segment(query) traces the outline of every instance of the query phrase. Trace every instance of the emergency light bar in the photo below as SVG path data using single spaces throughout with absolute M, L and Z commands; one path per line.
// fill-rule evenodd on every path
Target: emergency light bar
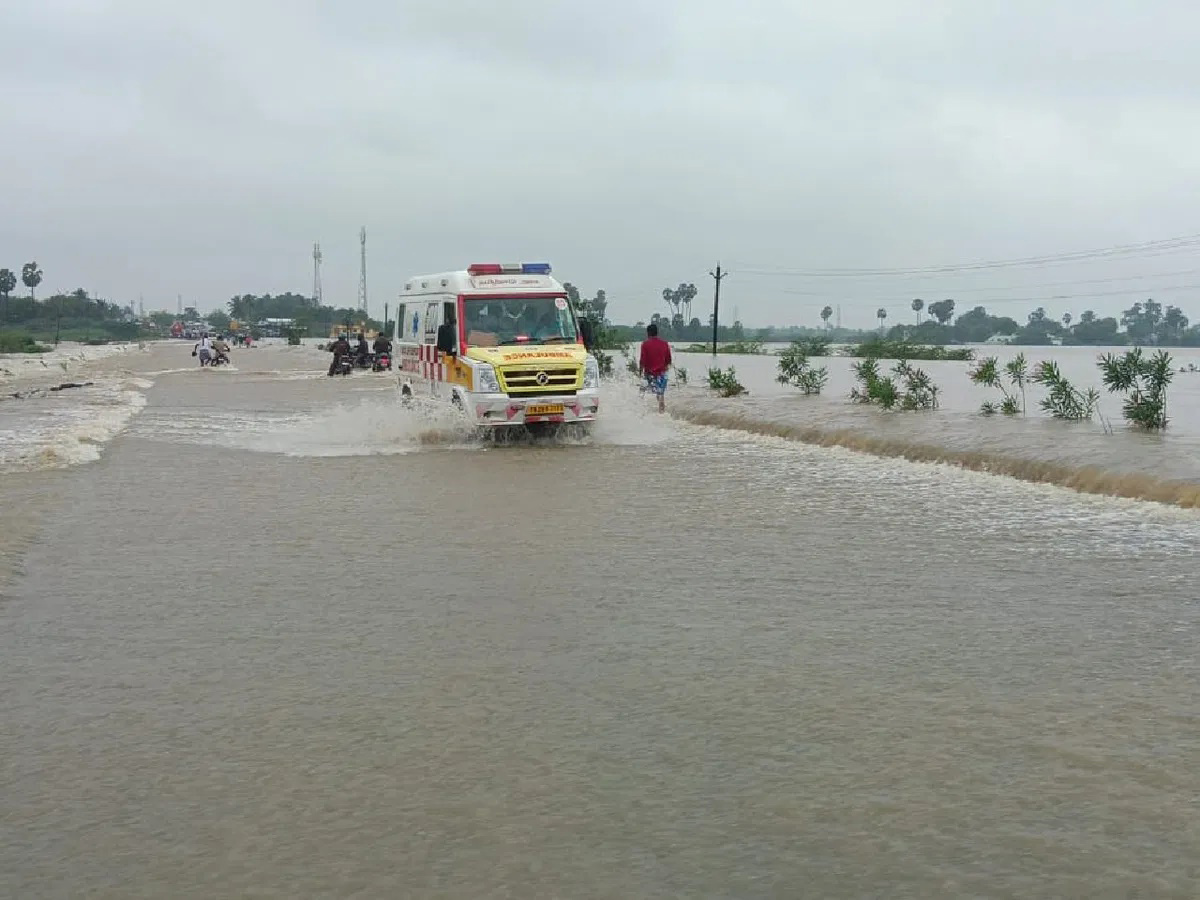
M 551 267 L 549 263 L 502 264 L 496 263 L 482 264 L 476 263 L 469 266 L 467 270 L 469 275 L 529 274 L 550 275 Z

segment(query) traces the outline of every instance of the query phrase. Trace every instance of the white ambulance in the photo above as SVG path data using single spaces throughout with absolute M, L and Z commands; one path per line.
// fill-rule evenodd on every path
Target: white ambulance
M 473 264 L 465 270 L 413 277 L 403 287 L 395 320 L 394 351 L 404 398 L 431 397 L 457 406 L 476 424 L 487 428 L 556 426 L 576 423 L 587 428 L 597 417 L 599 405 L 599 373 L 596 359 L 588 352 L 592 342 L 587 322 L 576 318 L 563 285 L 551 277 L 548 263 L 498 264 Z

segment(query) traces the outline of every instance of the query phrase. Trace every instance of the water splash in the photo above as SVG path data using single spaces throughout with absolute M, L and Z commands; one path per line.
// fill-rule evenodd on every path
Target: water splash
M 125 430 L 136 415 L 146 406 L 147 398 L 141 391 L 152 384 L 144 379 L 132 379 L 124 382 L 103 383 L 31 401 L 31 405 L 15 403 L 4 410 L 0 422 L 0 471 L 26 471 L 38 469 L 61 468 L 93 462 L 100 458 L 104 446 Z

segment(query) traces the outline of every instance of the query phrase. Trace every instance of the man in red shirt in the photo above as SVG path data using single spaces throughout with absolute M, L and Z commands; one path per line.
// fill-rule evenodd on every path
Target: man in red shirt
M 667 385 L 667 375 L 672 361 L 670 345 L 658 336 L 658 326 L 652 323 L 647 326 L 647 339 L 642 342 L 640 350 L 639 371 L 650 389 L 657 397 L 660 412 L 665 412 L 665 392 Z

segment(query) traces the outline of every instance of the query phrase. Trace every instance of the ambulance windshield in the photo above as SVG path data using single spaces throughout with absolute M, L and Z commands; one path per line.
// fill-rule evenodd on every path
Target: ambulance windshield
M 574 317 L 565 298 L 548 296 L 529 298 L 464 298 L 464 320 L 467 344 L 471 346 L 494 346 L 518 344 L 573 343 L 577 342 L 577 331 Z

